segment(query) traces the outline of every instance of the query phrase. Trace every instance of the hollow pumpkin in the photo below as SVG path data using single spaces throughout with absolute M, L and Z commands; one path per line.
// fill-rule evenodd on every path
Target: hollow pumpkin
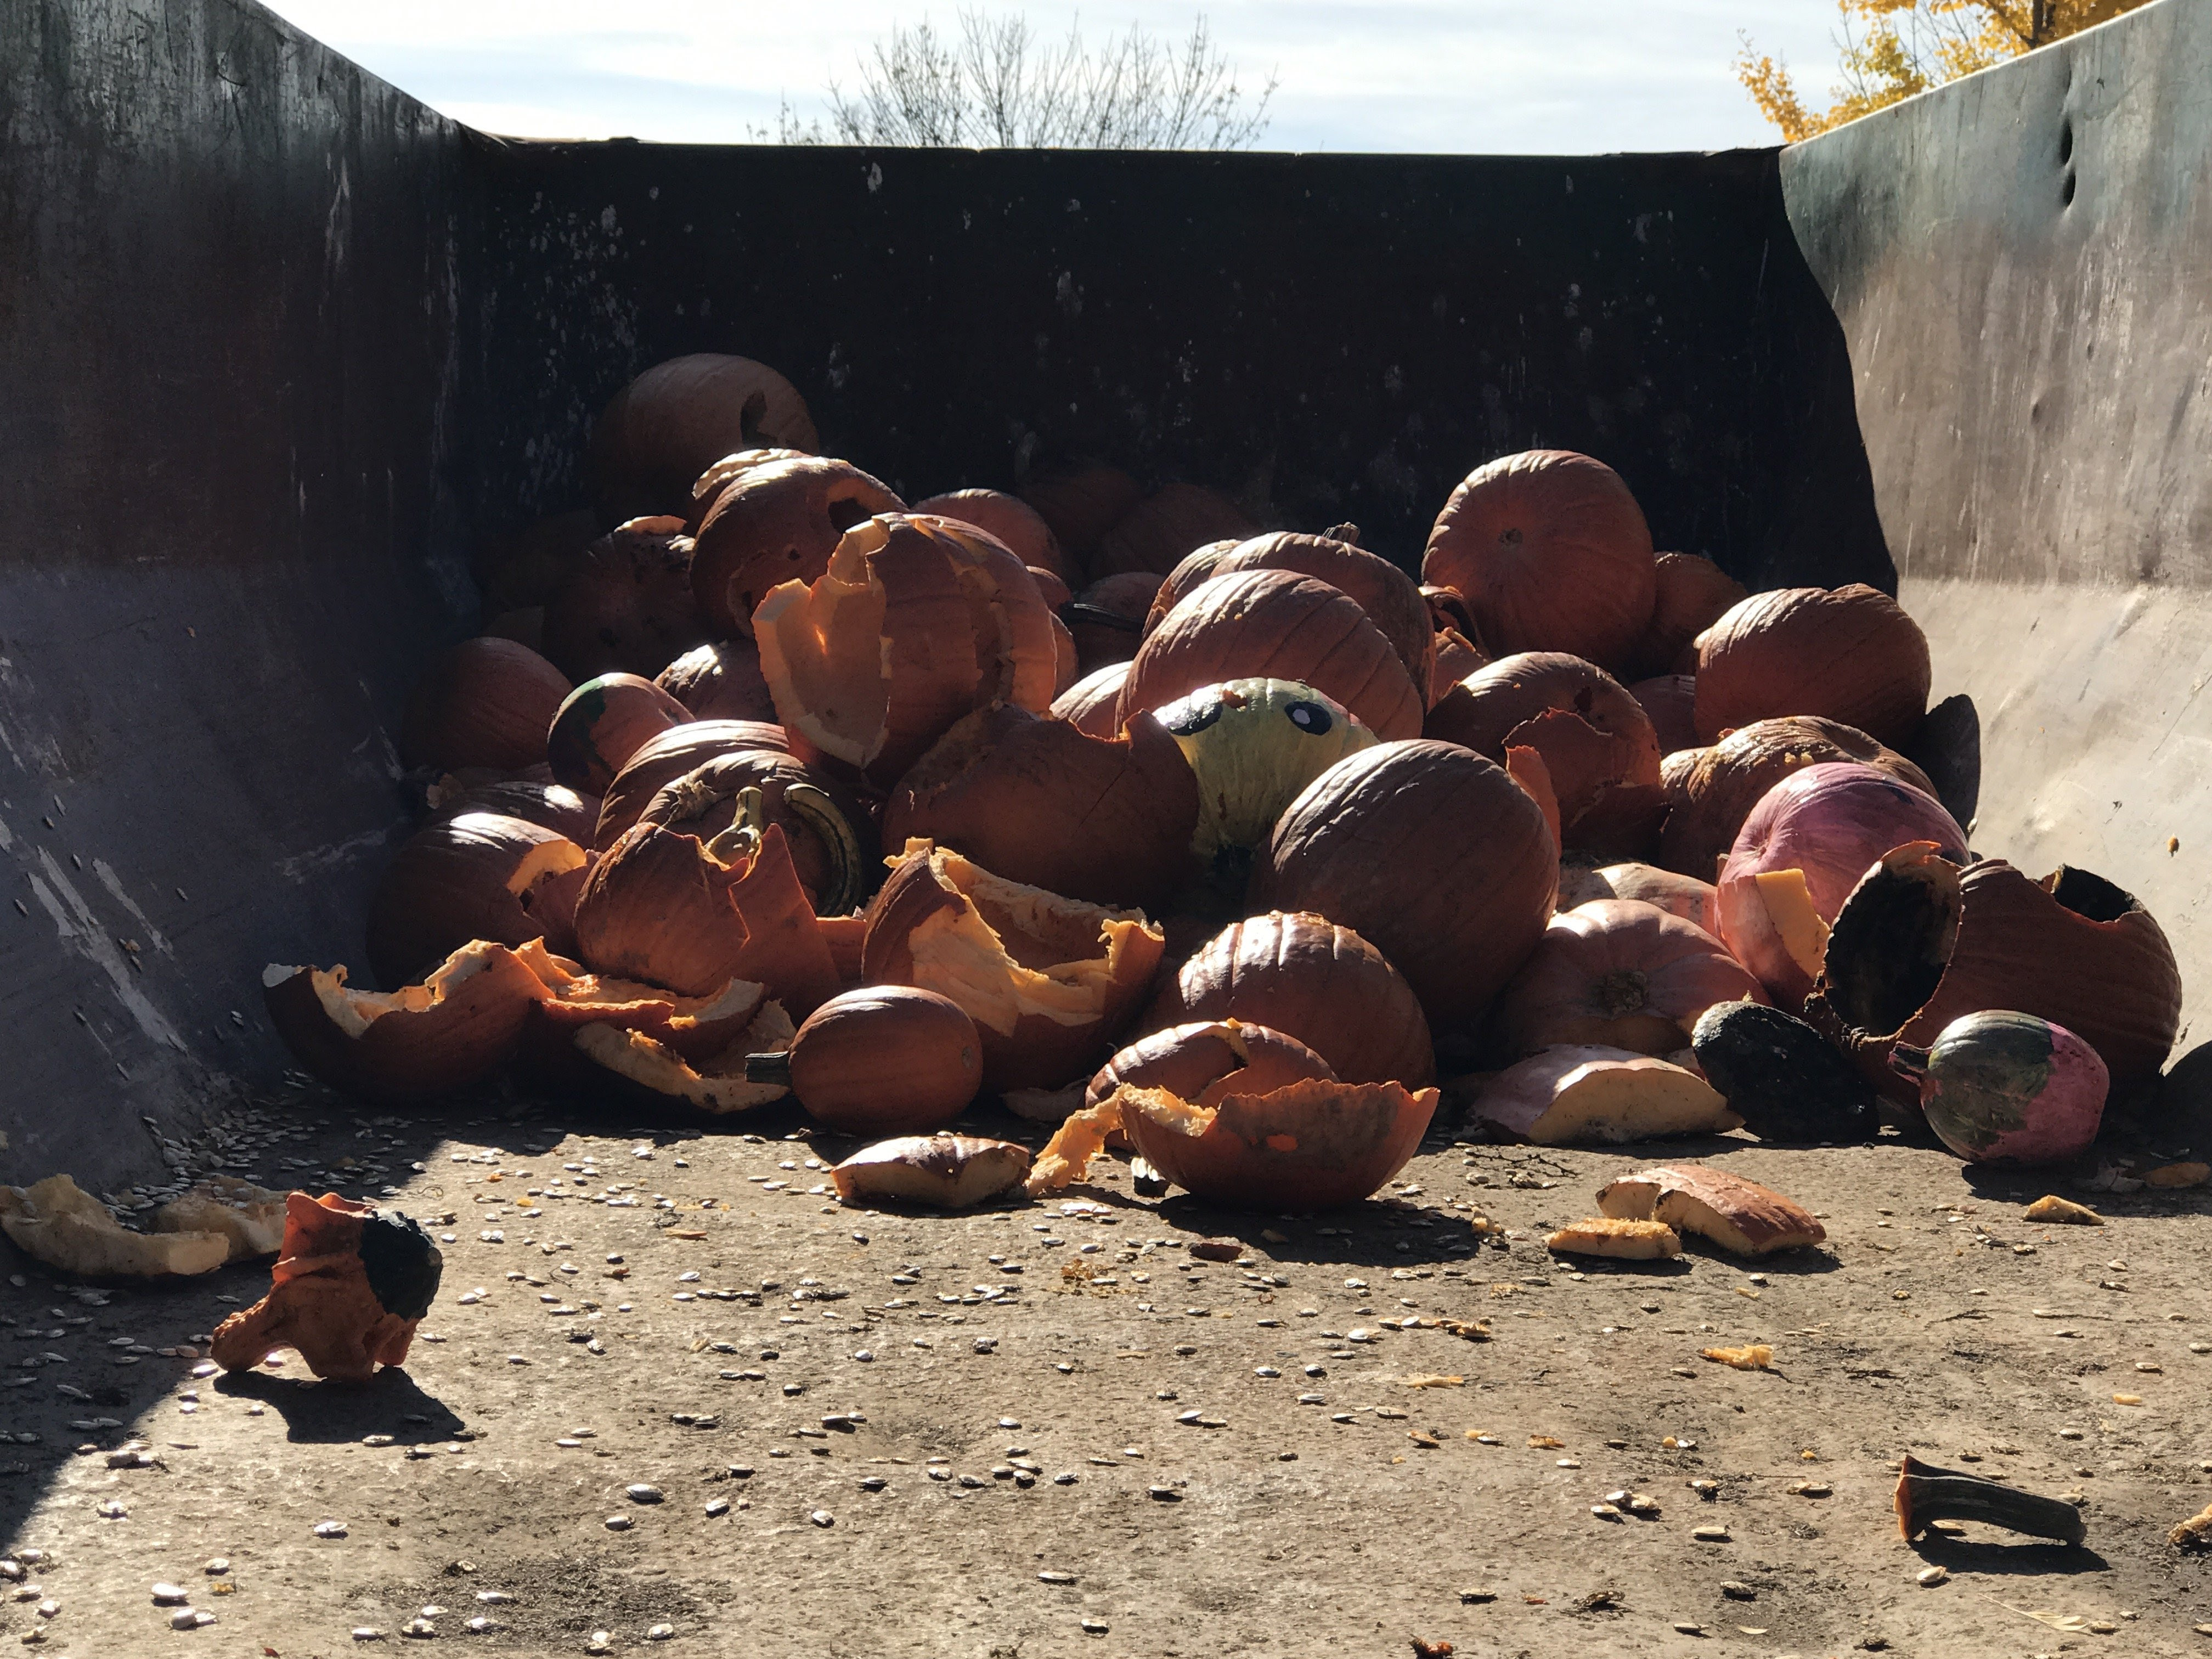
M 1820 717 L 1790 717 L 1754 722 L 1730 733 L 1709 749 L 1680 751 L 1663 760 L 1662 775 L 1669 810 L 1652 861 L 1702 881 L 1713 880 L 1747 818 L 1766 793 L 1792 772 L 1825 762 L 1858 762 L 1935 797 L 1935 787 L 1920 768 L 1859 730 Z
M 2178 1036 L 2182 985 L 2172 946 L 2155 920 L 2131 895 L 2092 872 L 2063 866 L 2038 882 L 2002 860 L 1978 860 L 1961 869 L 1929 842 L 1893 848 L 1869 870 L 1838 912 L 1807 1018 L 1857 1057 L 1868 1075 L 1894 1100 L 1911 1101 L 1917 1093 L 1889 1067 L 1895 1044 L 1926 1048 L 1954 1018 L 1994 1008 L 2033 1015 L 2076 1034 L 2103 1057 L 2115 1091 L 2124 1092 L 2155 1081 Z
M 775 724 L 774 702 L 760 671 L 757 650 L 749 638 L 706 642 L 675 658 L 657 675 L 654 683 L 684 705 L 693 720 L 736 720 Z
M 981 1081 L 981 1049 L 974 1023 L 958 1004 L 934 992 L 908 987 L 878 986 L 845 992 L 826 1001 L 799 1025 L 787 1050 L 749 1059 L 745 1074 L 751 1082 L 786 1085 L 811 1116 L 840 1133 L 872 1137 L 927 1133 L 948 1127 L 975 1097 Z
M 1071 900 L 998 877 L 957 853 L 921 842 L 910 843 L 871 905 L 862 964 L 870 981 L 933 990 L 959 1004 L 975 1023 L 983 1046 L 984 1086 L 995 1091 L 1022 1088 L 1059 1088 L 1094 1071 L 1148 994 L 1163 950 L 1164 936 L 1140 915 Z
M 1170 483 L 1129 508 L 1100 539 L 1088 568 L 1094 579 L 1123 572 L 1170 571 L 1192 550 L 1218 539 L 1244 539 L 1261 530 L 1240 507 L 1216 490 L 1186 483 Z
M 1651 617 L 1634 653 L 1633 672 L 1647 678 L 1694 672 L 1697 637 L 1747 595 L 1747 589 L 1711 561 L 1699 555 L 1663 551 L 1656 555 L 1654 604 Z
M 1122 1085 L 1165 1089 L 1194 1105 L 1213 1107 L 1228 1093 L 1261 1094 L 1302 1079 L 1337 1080 L 1334 1070 L 1307 1045 L 1272 1028 L 1232 1019 L 1182 1024 L 1143 1036 L 1119 1050 L 1092 1077 L 1085 1090 L 1084 1107 L 1096 1107 Z
M 1066 585 L 1070 574 L 1068 564 L 1048 524 L 1036 508 L 1018 496 L 988 489 L 969 488 L 933 496 L 914 504 L 913 513 L 962 521 L 986 532 L 1016 554 L 1024 565 L 1042 568 Z
M 690 507 L 684 521 L 684 534 L 694 538 L 722 493 L 739 477 L 754 470 L 780 461 L 810 459 L 811 451 L 769 447 L 743 449 L 724 456 L 707 467 L 690 487 Z
M 1356 1083 L 1395 1080 L 1419 1088 L 1435 1077 L 1435 1057 L 1426 1017 L 1407 981 L 1375 946 L 1352 930 L 1316 915 L 1273 912 L 1232 923 L 1195 950 L 1172 975 L 1165 976 L 1141 1024 L 1151 1030 L 1231 1020 L 1279 1032 L 1310 1048 L 1342 1080 Z
M 635 673 L 605 673 L 575 688 L 556 713 L 546 738 L 546 757 L 557 781 L 581 793 L 603 794 L 622 767 L 646 741 L 691 718 L 682 702 Z
M 1591 663 L 1562 653 L 1522 653 L 1500 659 L 1473 674 L 1430 709 L 1422 731 L 1425 737 L 1460 744 L 1502 764 L 1508 747 L 1532 748 L 1542 757 L 1559 813 L 1563 847 L 1615 859 L 1640 856 L 1655 836 L 1665 809 L 1657 738 L 1643 707 L 1617 681 Z
M 611 781 L 602 799 L 592 844 L 604 850 L 636 822 L 659 792 L 702 765 L 721 756 L 762 750 L 788 753 L 787 734 L 775 724 L 732 720 L 696 720 L 672 728 L 648 740 L 634 752 Z
M 459 948 L 420 982 L 386 994 L 351 988 L 346 969 L 272 964 L 263 974 L 264 997 L 274 1028 L 301 1066 L 319 1079 L 349 1096 L 381 1104 L 412 1104 L 439 1099 L 491 1076 L 516 1049 L 544 989 L 526 963 L 504 945 L 477 940 Z
M 692 590 L 690 574 L 693 544 L 675 517 L 647 517 L 630 520 L 592 544 L 546 602 L 542 629 L 544 654 L 568 677 L 579 682 L 616 671 L 651 678 L 708 637 Z
M 811 584 L 822 575 L 845 532 L 876 514 L 904 511 L 897 496 L 878 480 L 841 459 L 812 457 L 750 469 L 726 488 L 700 526 L 691 563 L 692 589 L 700 616 L 713 635 L 725 638 L 752 635 L 754 611 L 772 589 L 788 580 Z
M 715 756 L 657 791 L 637 819 L 710 842 L 727 830 L 748 811 L 757 811 L 762 826 L 772 823 L 781 827 L 799 881 L 818 916 L 843 916 L 864 902 L 872 888 L 877 865 L 877 838 L 872 821 L 847 790 L 787 754 L 769 750 L 744 750 Z
M 1516 1056 L 1559 1044 L 1599 1045 L 1664 1056 L 1688 1047 L 1697 1020 L 1716 1003 L 1765 1000 L 1758 983 L 1716 938 L 1689 922 L 1638 900 L 1596 900 L 1554 916 L 1531 956 L 1503 993 L 1492 1020 L 1502 1046 Z
M 956 533 L 936 520 L 891 514 L 858 525 L 840 540 L 824 573 L 811 583 L 787 581 L 763 599 L 754 617 L 763 668 L 786 730 L 882 787 L 892 784 L 964 714 L 999 701 L 1042 713 L 1052 703 L 1058 662 L 1049 614 L 1025 566 L 987 537 Z
M 588 1091 L 646 1109 L 688 1108 L 712 1116 L 726 1116 L 772 1103 L 789 1092 L 781 1084 L 749 1080 L 746 1069 L 753 1056 L 772 1053 L 788 1044 L 794 1031 L 788 1016 L 779 1000 L 763 1001 L 749 1025 L 726 1049 L 696 1059 L 642 1030 L 611 1023 L 589 1024 L 574 1033 L 574 1047 L 583 1063 L 591 1067 Z
M 576 1046 L 580 1031 L 604 1024 L 642 1034 L 690 1061 L 704 1061 L 733 1047 L 754 1022 L 769 997 L 762 983 L 733 978 L 704 996 L 689 997 L 641 981 L 596 973 L 533 942 L 515 951 L 544 988 L 526 1026 L 514 1063 L 516 1074 L 528 1087 L 544 1093 L 568 1096 L 586 1091 L 599 1069 Z
M 1227 848 L 1248 853 L 1267 836 L 1279 815 L 1316 776 L 1345 756 L 1373 746 L 1376 737 L 1338 702 L 1309 685 L 1276 678 L 1243 678 L 1200 688 L 1153 711 L 1152 717 L 1176 741 L 1195 780 L 1195 828 L 1188 847 L 1200 860 L 1211 860 Z
M 1123 690 L 1121 714 L 1158 707 L 1210 684 L 1233 679 L 1273 678 L 1311 685 L 1339 702 L 1383 739 L 1417 735 L 1425 705 L 1425 688 L 1419 690 L 1389 641 L 1351 598 L 1328 583 L 1286 571 L 1254 570 L 1210 578 L 1180 601 L 1139 647 Z
M 586 466 L 599 499 L 621 519 L 647 513 L 681 514 L 696 479 L 720 458 L 745 449 L 772 446 L 811 452 L 818 440 L 805 402 L 791 383 L 774 369 L 747 357 L 700 352 L 668 359 L 642 372 L 614 395 L 594 423 Z
M 1420 740 L 1383 744 L 1347 757 L 1321 775 L 1284 814 L 1255 861 L 1251 896 L 1255 904 L 1318 913 L 1358 932 L 1403 974 L 1434 1025 L 1455 1026 L 1475 1018 L 1532 952 L 1551 915 L 1558 876 L 1557 850 L 1540 808 L 1499 766 L 1455 744 Z
M 395 988 L 410 985 L 463 946 L 478 939 L 512 946 L 549 936 L 559 950 L 566 942 L 576 884 L 589 861 L 584 848 L 544 826 L 490 813 L 467 812 L 424 825 L 404 842 L 380 880 L 371 901 L 366 928 L 369 965 L 380 983 Z
M 706 995 L 736 978 L 756 981 L 800 1018 L 842 987 L 792 861 L 781 825 L 763 820 L 756 793 L 740 819 L 708 842 L 647 822 L 632 826 L 598 860 L 576 904 L 575 937 L 581 958 L 599 973 L 647 981 L 690 997 Z
M 1499 654 L 1538 651 L 1570 653 L 1611 671 L 1626 669 L 1652 616 L 1656 588 L 1656 563 L 1649 527 L 1632 495 L 1615 471 L 1588 456 L 1564 451 L 1530 451 L 1495 460 L 1474 471 L 1454 490 L 1430 534 L 1421 568 L 1424 582 L 1452 589 L 1465 598 L 1483 648 Z
M 1004 878 L 1087 902 L 1115 906 L 1156 906 L 1173 895 L 1188 872 L 1200 792 L 1183 749 L 1152 714 L 1139 713 L 1113 738 L 1091 737 L 1065 720 L 1001 703 L 963 717 L 905 774 L 884 802 L 882 836 L 893 847 L 919 836 L 959 852 Z
M 403 714 L 398 746 L 404 764 L 447 769 L 477 767 L 512 771 L 544 760 L 546 729 L 572 687 L 559 670 L 537 653 L 511 640 L 479 636 L 462 641 L 437 656 L 418 680 Z
M 1888 745 L 1909 743 L 1925 713 L 1932 674 L 1928 643 L 1919 626 L 1890 597 L 1867 585 L 1855 583 L 1834 589 L 1803 587 L 1763 592 L 1742 600 L 1716 621 L 1698 640 L 1696 720 L 1701 739 L 1715 743 L 1724 732 L 1775 717 L 1809 714 L 1842 722 Z

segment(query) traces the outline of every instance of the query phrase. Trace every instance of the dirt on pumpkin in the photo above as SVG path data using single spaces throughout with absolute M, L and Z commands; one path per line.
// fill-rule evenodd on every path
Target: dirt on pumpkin
M 1970 1175 L 1942 1152 L 1899 1144 L 1781 1151 L 1740 1137 L 1596 1152 L 1492 1146 L 1439 1129 L 1383 1198 L 1320 1218 L 1252 1216 L 1136 1197 L 1122 1165 L 1054 1200 L 950 1217 L 838 1206 L 823 1167 L 854 1149 L 778 1109 L 702 1133 L 487 1103 L 471 1118 L 355 1120 L 332 1098 L 306 1090 L 240 1120 L 213 1152 L 234 1174 L 398 1205 L 444 1236 L 445 1282 L 405 1369 L 356 1389 L 313 1383 L 299 1365 L 198 1377 L 189 1348 L 267 1284 L 258 1266 L 177 1287 L 85 1291 L 15 1256 L 0 1297 L 0 1473 L 12 1577 L 0 1625 L 51 1655 L 330 1656 L 422 1639 L 487 1653 L 1048 1656 L 1728 1654 L 2172 1655 L 2212 1652 L 2212 1571 L 2166 1535 L 2212 1499 L 2212 1304 L 2203 1292 L 2212 1199 L 2204 1190 L 2093 1196 L 2106 1226 L 2035 1225 L 2021 1216 L 2048 1177 Z M 1825 1220 L 1825 1247 L 1745 1263 L 1693 1241 L 1678 1261 L 1608 1264 L 1549 1256 L 1545 1231 L 1592 1212 L 1599 1184 L 1655 1159 L 1705 1158 L 1796 1195 Z M 2087 1543 L 2076 1549 L 1974 1526 L 1906 1545 L 1891 1509 L 1897 1458 L 1906 1453 L 2081 1501 Z M 1771 1370 L 1733 1370 L 1700 1349 L 1771 1344 Z M 962 1127 L 1041 1141 L 1035 1127 L 979 1109 Z M 1656 1501 L 1614 1518 L 1592 1510 L 1621 1492 Z M 186 1630 L 158 1583 L 215 1622 Z

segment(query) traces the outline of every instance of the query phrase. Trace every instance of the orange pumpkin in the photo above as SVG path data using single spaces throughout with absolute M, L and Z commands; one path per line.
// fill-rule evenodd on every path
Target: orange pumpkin
M 702 719 L 672 727 L 640 745 L 610 783 L 601 802 L 593 844 L 603 851 L 637 821 L 660 790 L 720 756 L 760 750 L 788 753 L 787 737 L 778 725 L 744 720 Z
M 690 510 L 683 526 L 685 536 L 694 538 L 723 492 L 739 477 L 757 468 L 781 461 L 809 459 L 810 451 L 776 447 L 757 447 L 737 451 L 720 458 L 704 470 L 691 486 Z
M 1747 595 L 1745 587 L 1710 560 L 1698 555 L 1663 551 L 1656 556 L 1654 605 L 1651 618 L 1634 654 L 1633 672 L 1644 678 L 1695 671 L 1697 637 Z
M 401 760 L 408 766 L 441 769 L 484 768 L 512 771 L 544 760 L 546 730 L 571 688 L 567 678 L 548 660 L 519 642 L 501 638 L 478 637 L 459 642 L 436 658 L 416 683 L 403 714 L 398 742 Z
M 716 755 L 664 787 L 650 799 L 638 820 L 712 842 L 749 811 L 782 828 L 795 870 L 814 909 L 823 917 L 845 915 L 866 899 L 879 868 L 877 836 L 870 817 L 842 784 L 822 776 L 793 757 L 775 750 L 751 749 Z
M 693 720 L 735 720 L 775 724 L 775 705 L 760 671 L 757 650 L 749 638 L 702 643 L 673 659 L 657 676 L 654 683 L 682 703 Z
M 1308 1047 L 1348 1083 L 1397 1080 L 1417 1087 L 1433 1079 L 1436 1064 L 1427 1020 L 1412 988 L 1381 952 L 1355 932 L 1316 915 L 1272 912 L 1231 924 L 1196 950 L 1171 977 L 1165 978 L 1142 1024 L 1151 1030 L 1225 1021 L 1271 1029 Z
M 1725 732 L 1778 716 L 1818 716 L 1846 724 L 1888 745 L 1909 743 L 1925 713 L 1932 675 L 1928 643 L 1917 624 L 1887 594 L 1856 582 L 1837 589 L 1794 588 L 1756 594 L 1735 605 L 1698 637 L 1695 713 L 1700 739 L 1713 744 Z
M 1632 900 L 1596 900 L 1554 916 L 1529 958 L 1504 992 L 1493 1019 L 1503 1046 L 1516 1058 L 1555 1045 L 1598 1045 L 1664 1056 L 1686 1048 L 1698 1018 L 1717 1002 L 1766 1000 L 1759 983 L 1712 934 L 1651 904 Z
M 1214 576 L 1255 569 L 1284 570 L 1312 577 L 1337 587 L 1357 603 L 1395 650 L 1413 684 L 1425 694 L 1432 673 L 1437 641 L 1428 608 L 1415 581 L 1395 565 L 1356 544 L 1357 528 L 1347 525 L 1326 537 L 1275 532 L 1255 537 L 1230 548 L 1212 567 Z
M 893 847 L 921 836 L 961 852 L 1006 878 L 1073 898 L 1117 906 L 1154 906 L 1171 896 L 1188 872 L 1190 843 L 1199 811 L 1198 784 L 1176 741 L 1149 714 L 1139 714 L 1112 738 L 1092 738 L 1063 720 L 1002 704 L 964 716 L 901 779 L 884 805 L 883 836 Z
M 964 489 L 927 498 L 913 505 L 913 513 L 961 521 L 983 530 L 1017 555 L 1024 565 L 1042 568 L 1065 585 L 1070 571 L 1057 540 L 1042 514 L 1021 498 L 989 489 Z
M 1121 718 L 1164 705 L 1204 686 L 1233 679 L 1272 678 L 1306 684 L 1328 695 L 1384 739 L 1418 735 L 1425 706 L 1425 677 L 1419 690 L 1389 641 L 1348 595 L 1327 582 L 1287 571 L 1251 570 L 1210 578 L 1179 601 L 1139 647 L 1121 697 Z
M 559 949 L 568 942 L 568 911 L 588 859 L 584 848 L 544 826 L 490 813 L 468 812 L 427 824 L 404 842 L 384 873 L 371 900 L 366 932 L 370 966 L 380 983 L 395 988 L 409 985 L 463 946 L 478 939 L 514 946 L 545 936 Z
M 872 1137 L 929 1133 L 949 1127 L 975 1097 L 981 1080 L 981 1049 L 975 1026 L 957 1003 L 933 992 L 908 987 L 875 986 L 842 993 L 823 1004 L 799 1025 L 787 1051 L 748 1058 L 747 1080 L 786 1085 L 812 1116 L 841 1133 Z
M 1055 698 L 1050 714 L 1091 737 L 1111 738 L 1121 731 L 1118 714 L 1121 690 L 1127 677 L 1127 661 L 1109 664 L 1088 674 Z
M 544 654 L 567 676 L 577 681 L 617 671 L 650 678 L 708 637 L 690 586 L 692 544 L 676 517 L 647 517 L 631 520 L 592 544 L 546 602 L 542 628 Z
M 811 452 L 818 440 L 804 400 L 787 380 L 768 366 L 742 356 L 701 352 L 669 359 L 642 372 L 615 394 L 594 423 L 586 466 L 599 499 L 619 517 L 684 512 L 695 481 L 721 456 L 764 446 Z
M 630 673 L 609 673 L 583 683 L 564 700 L 550 724 L 546 740 L 546 757 L 557 781 L 581 793 L 602 794 L 632 755 L 650 738 L 691 718 L 683 704 L 649 681 Z
M 1405 975 L 1433 1025 L 1456 1027 L 1474 1019 L 1532 952 L 1550 916 L 1558 877 L 1557 849 L 1540 806 L 1502 768 L 1457 744 L 1420 740 L 1383 744 L 1342 759 L 1314 781 L 1284 814 L 1255 864 L 1250 893 L 1254 903 L 1318 913 L 1358 932 Z
M 1455 489 L 1431 530 L 1423 561 L 1423 581 L 1456 591 L 1467 600 L 1483 648 L 1499 654 L 1533 651 L 1566 652 L 1611 670 L 1626 670 L 1651 618 L 1656 591 L 1656 563 L 1649 527 L 1629 488 L 1611 468 L 1587 456 L 1565 451 L 1532 451 L 1497 459 L 1474 471 Z
M 787 581 L 811 583 L 821 577 L 845 532 L 874 515 L 904 510 L 897 496 L 878 480 L 841 459 L 813 457 L 763 465 L 745 471 L 724 489 L 699 529 L 691 565 L 692 586 L 700 617 L 716 637 L 750 636 L 754 611 L 774 587 Z

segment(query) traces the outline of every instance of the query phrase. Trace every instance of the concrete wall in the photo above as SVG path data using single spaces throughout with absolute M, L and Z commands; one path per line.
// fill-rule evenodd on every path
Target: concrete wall
M 2211 1038 L 2212 946 L 2203 928 L 2212 912 L 2212 6 L 2162 0 L 2118 21 L 1784 152 L 1781 172 L 1791 226 L 1848 338 L 1856 412 L 1901 598 L 1932 635 L 1938 692 L 1968 692 L 1978 708 L 1983 783 L 1975 847 L 2041 874 L 2063 861 L 2094 869 L 2136 892 L 2160 918 L 2181 955 L 2195 1038 Z
M 19 1181 L 66 1166 L 95 1187 L 155 1164 L 143 1115 L 173 1132 L 207 1112 L 234 1076 L 273 1085 L 283 1060 L 259 1016 L 258 969 L 270 957 L 325 957 L 358 937 L 363 891 L 399 809 L 386 730 L 415 664 L 470 606 L 452 482 L 459 365 L 460 131 L 262 11 L 236 0 L 18 0 L 0 8 L 0 1179 Z

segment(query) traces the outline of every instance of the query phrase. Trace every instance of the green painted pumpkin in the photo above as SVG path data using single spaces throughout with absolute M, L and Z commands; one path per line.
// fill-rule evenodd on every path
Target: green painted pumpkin
M 1279 817 L 1312 780 L 1340 759 L 1376 744 L 1377 735 L 1332 698 L 1304 684 L 1277 678 L 1243 678 L 1205 686 L 1152 712 L 1181 746 L 1199 783 L 1200 811 L 1192 848 L 1208 860 L 1224 848 L 1250 848 L 1266 839 Z

